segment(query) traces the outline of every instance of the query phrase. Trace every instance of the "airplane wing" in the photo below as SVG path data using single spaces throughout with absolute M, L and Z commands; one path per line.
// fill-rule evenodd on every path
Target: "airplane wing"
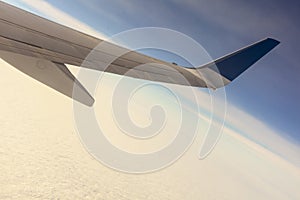
M 64 64 L 69 64 L 126 76 L 153 81 L 163 82 L 182 85 L 211 88 L 215 89 L 228 84 L 236 78 L 262 57 L 280 43 L 272 38 L 265 39 L 207 64 L 196 68 L 187 68 L 150 57 L 134 51 L 128 51 L 125 55 L 117 56 L 117 52 L 123 51 L 127 51 L 125 48 L 111 43 L 106 42 L 103 48 L 97 51 L 97 58 L 94 60 L 88 56 L 103 40 L 88 35 L 45 19 L 33 14 L 0 1 L 0 57 L 22 72 L 41 82 L 63 94 L 72 98 L 73 86 L 75 85 L 79 86 L 81 95 L 77 95 L 76 100 L 86 105 L 91 106 L 94 102 L 93 98 L 84 87 L 72 74 Z M 214 81 L 217 79 L 222 81 Z

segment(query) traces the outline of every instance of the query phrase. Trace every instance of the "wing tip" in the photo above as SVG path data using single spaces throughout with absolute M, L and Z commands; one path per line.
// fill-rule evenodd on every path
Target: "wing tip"
M 255 63 L 268 53 L 277 46 L 281 42 L 273 38 L 268 37 L 250 45 L 242 48 L 234 52 L 220 58 L 208 64 L 199 68 L 209 67 L 217 73 L 220 74 L 230 82 L 234 80 Z
M 266 42 L 267 40 L 270 44 L 271 45 L 275 47 L 276 46 L 281 43 L 280 42 L 280 41 L 276 39 L 269 37 L 267 39 L 266 37 Z

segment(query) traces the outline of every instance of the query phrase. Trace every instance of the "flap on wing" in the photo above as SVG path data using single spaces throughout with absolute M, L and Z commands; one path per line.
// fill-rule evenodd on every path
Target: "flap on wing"
M 89 93 L 76 78 L 68 69 L 64 64 L 51 62 L 52 61 L 43 60 L 18 54 L 2 51 L 0 51 L 0 57 L 8 63 L 24 73 L 46 85 L 65 95 L 74 99 L 88 106 L 92 106 L 94 102 L 93 97 Z M 76 93 L 73 94 L 73 89 L 75 85 L 76 89 Z

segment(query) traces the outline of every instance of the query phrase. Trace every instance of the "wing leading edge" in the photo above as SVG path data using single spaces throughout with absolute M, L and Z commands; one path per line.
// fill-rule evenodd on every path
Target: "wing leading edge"
M 64 64 L 69 64 L 126 76 L 147 80 L 199 87 L 218 88 L 228 84 L 280 43 L 270 38 L 261 41 L 218 59 L 212 62 L 196 68 L 186 68 L 141 54 L 110 43 L 106 42 L 105 48 L 97 52 L 97 65 L 85 65 L 85 63 L 94 63 L 95 60 L 89 60 L 89 54 L 102 40 L 50 21 L 0 1 L 0 57 L 24 73 L 56 90 L 61 93 L 70 97 L 86 105 L 91 106 L 94 102 L 93 98 L 84 87 L 72 74 Z M 72 96 L 74 84 L 80 90 L 79 95 Z M 127 53 L 121 56 L 116 56 L 115 52 L 125 51 Z M 40 68 L 35 67 L 37 62 L 44 65 Z M 113 62 L 107 62 L 112 59 L 113 57 Z M 107 64 L 109 68 L 104 68 Z

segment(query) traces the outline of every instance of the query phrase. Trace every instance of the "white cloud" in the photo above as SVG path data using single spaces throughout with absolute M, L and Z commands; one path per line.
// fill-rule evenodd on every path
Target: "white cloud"
M 300 153 L 300 149 L 298 145 L 284 138 L 283 135 L 285 134 L 271 128 L 264 123 L 253 116 L 240 109 L 233 105 L 229 105 L 227 118 L 227 122 L 239 130 L 241 130 L 252 140 L 257 143 L 262 145 L 269 150 L 294 164 L 298 167 L 300 167 L 300 161 L 299 157 Z

